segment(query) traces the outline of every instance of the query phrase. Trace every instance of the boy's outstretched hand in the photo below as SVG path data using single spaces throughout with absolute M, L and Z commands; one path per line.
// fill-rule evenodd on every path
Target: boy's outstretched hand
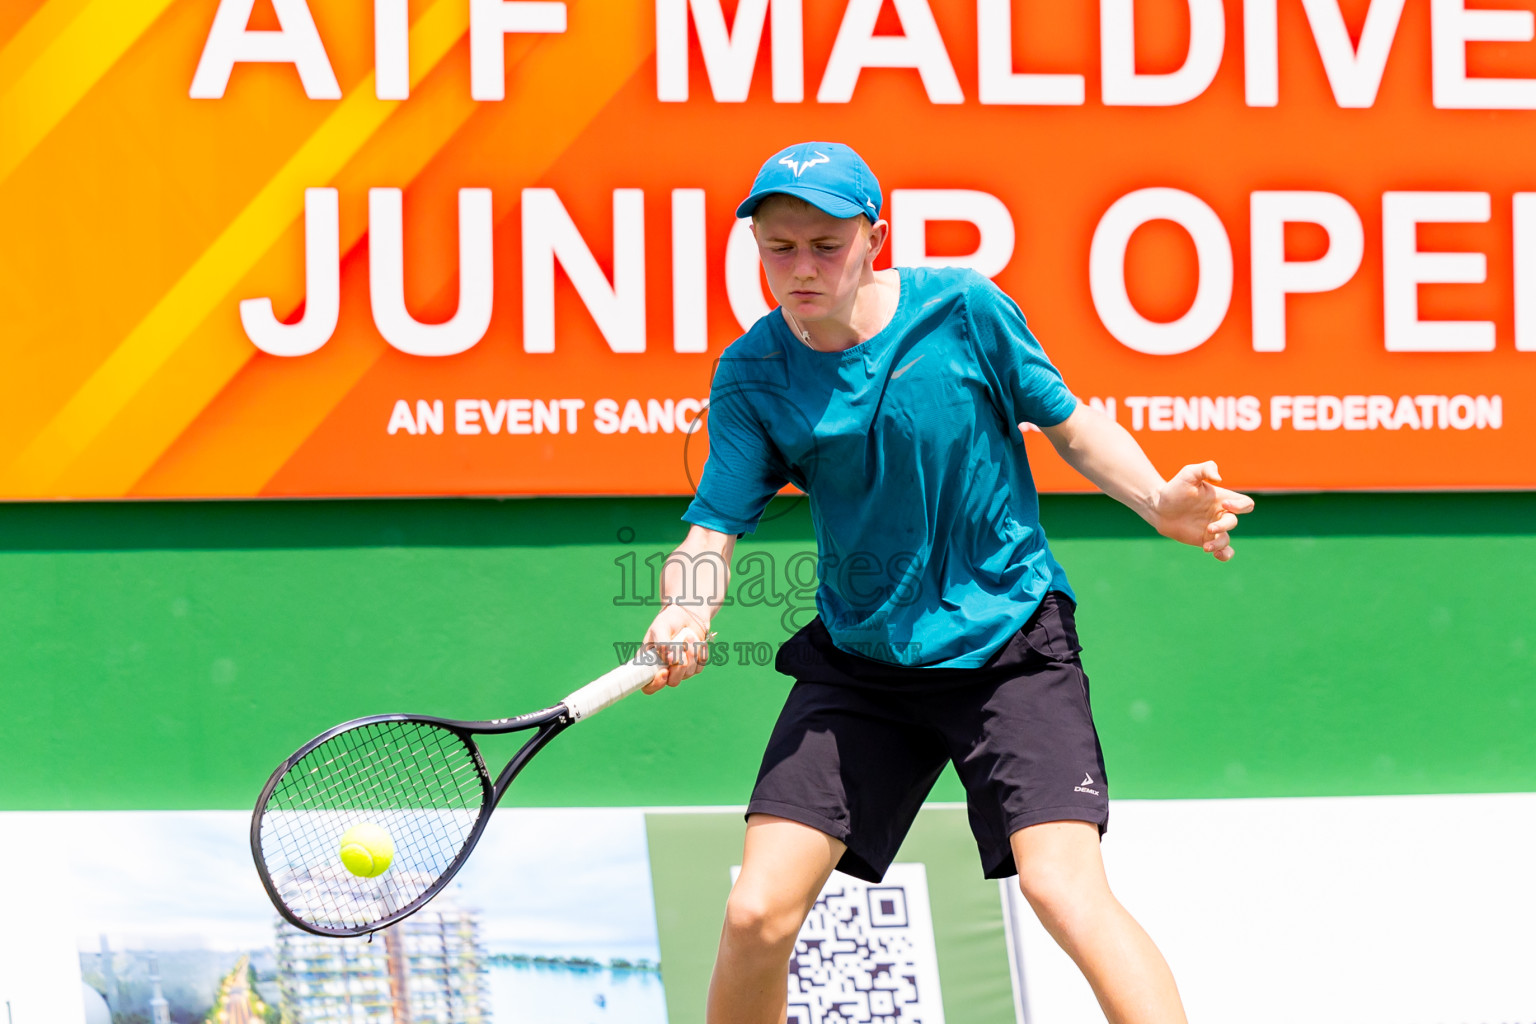
M 1238 525 L 1237 516 L 1255 508 L 1251 497 L 1219 486 L 1220 476 L 1214 461 L 1186 466 L 1170 480 L 1164 481 L 1132 435 L 1112 418 L 1085 404 L 1079 404 L 1065 421 L 1040 428 L 1066 462 L 1110 496 L 1132 508 L 1164 536 L 1199 547 L 1224 563 L 1234 556 L 1229 533 Z
M 1221 478 L 1215 461 L 1186 466 L 1158 490 L 1153 501 L 1154 525 L 1162 535 L 1187 544 L 1199 546 L 1220 561 L 1230 561 L 1234 553 L 1229 534 L 1238 524 L 1237 516 L 1251 511 L 1255 504 L 1251 497 L 1219 486 Z

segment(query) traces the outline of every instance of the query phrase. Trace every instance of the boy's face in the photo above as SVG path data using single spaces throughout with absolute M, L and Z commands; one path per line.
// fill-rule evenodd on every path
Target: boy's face
M 887 229 L 884 220 L 872 225 L 866 217 L 838 218 L 795 198 L 772 196 L 761 203 L 754 218 L 753 229 L 770 289 L 775 299 L 801 322 L 810 322 L 836 315 L 846 318 L 858 288 L 883 243 Z

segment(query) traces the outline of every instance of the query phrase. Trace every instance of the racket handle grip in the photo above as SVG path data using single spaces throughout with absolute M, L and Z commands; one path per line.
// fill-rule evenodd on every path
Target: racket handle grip
M 645 665 L 643 656 L 623 664 L 577 690 L 562 701 L 575 721 L 589 717 L 619 701 L 640 689 L 654 678 L 660 666 L 655 662 Z

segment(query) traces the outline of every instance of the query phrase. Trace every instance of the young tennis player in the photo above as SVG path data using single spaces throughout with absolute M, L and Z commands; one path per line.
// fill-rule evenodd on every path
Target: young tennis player
M 708 423 L 710 453 L 695 497 L 683 518 L 693 525 L 664 572 L 662 608 L 646 635 L 669 659 L 645 692 L 676 684 L 702 667 L 697 648 L 724 596 L 735 539 L 755 528 L 770 498 L 791 481 L 808 494 L 819 551 L 818 616 L 780 647 L 776 668 L 797 679 L 771 736 L 750 802 L 741 872 L 731 892 L 708 1000 L 710 1024 L 776 1024 L 786 1017 L 788 964 L 798 930 L 834 867 L 871 882 L 881 879 L 943 766 L 953 763 L 968 793 L 969 817 L 988 879 L 1017 874 L 1025 898 L 1088 979 L 1109 1021 L 1148 1024 L 1185 1021 L 1174 979 L 1157 948 L 1109 890 L 1098 845 L 1107 823 L 1107 783 L 1074 626 L 1073 593 L 1045 541 L 1019 423 L 1035 423 L 1067 462 L 1162 533 L 1227 561 L 1233 555 L 1229 534 L 1253 500 L 1219 486 L 1215 464 L 1191 465 L 1164 481 L 1127 431 L 1073 397 L 1009 296 L 971 270 L 872 267 L 888 233 L 878 183 L 862 159 L 845 145 L 815 142 L 792 146 L 768 158 L 737 213 L 749 216 L 776 308 L 726 349 L 713 378 Z M 719 578 L 691 563 L 715 559 Z

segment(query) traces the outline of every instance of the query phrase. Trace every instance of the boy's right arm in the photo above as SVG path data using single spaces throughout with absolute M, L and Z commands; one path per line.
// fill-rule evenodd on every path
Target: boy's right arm
M 652 695 L 664 686 L 675 686 L 684 679 L 698 672 L 708 660 L 699 657 L 710 631 L 710 622 L 724 600 L 729 581 L 729 569 L 737 536 L 692 525 L 685 539 L 664 563 L 660 588 L 661 608 L 643 638 L 646 645 L 655 644 L 662 660 L 654 679 L 642 689 Z

